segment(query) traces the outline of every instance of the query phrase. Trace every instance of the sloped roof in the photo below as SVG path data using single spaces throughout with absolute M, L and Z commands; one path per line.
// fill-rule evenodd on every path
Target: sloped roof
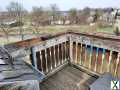
M 30 65 L 27 65 L 22 58 L 15 58 L 14 61 L 10 61 L 10 59 L 8 55 L 1 46 L 0 48 L 0 84 L 3 82 L 7 82 L 5 83 L 10 82 L 18 81 L 33 80 L 41 80 L 43 77 L 43 75 L 37 72 L 34 68 L 29 66 Z M 10 62 L 12 62 L 12 66 L 11 67 Z

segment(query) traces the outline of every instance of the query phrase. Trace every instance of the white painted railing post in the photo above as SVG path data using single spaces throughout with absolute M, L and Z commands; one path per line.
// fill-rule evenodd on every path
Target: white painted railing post
M 41 65 L 42 72 L 44 73 L 43 68 L 42 56 L 41 50 L 40 53 L 39 51 L 40 55 Z
M 110 54 L 109 59 L 108 67 L 107 71 L 110 72 L 110 66 L 112 59 L 112 50 L 110 50 Z
M 37 59 L 35 49 L 33 46 L 31 49 L 32 57 L 33 61 L 32 62 L 33 66 L 37 69 Z
M 87 66 L 86 62 L 87 64 L 87 44 L 85 44 L 85 58 L 84 63 L 85 61 L 84 66 L 87 67 L 86 64 Z
M 102 55 L 102 59 L 101 68 L 100 72 L 102 73 L 103 71 L 103 66 L 105 58 L 105 49 L 103 47 Z
M 70 41 L 69 39 L 70 43 L 70 62 L 73 62 L 73 45 L 72 36 L 70 36 Z
M 67 59 L 67 49 L 66 44 L 67 46 L 66 41 L 64 46 L 65 48 L 65 62 Z
M 53 46 L 54 52 L 54 56 L 55 64 L 55 68 L 57 66 L 56 59 L 55 47 L 56 46 Z
M 82 65 L 82 47 L 83 49 L 82 45 L 83 46 L 81 42 L 81 46 L 80 55 L 80 65 Z
M 115 72 L 114 74 L 116 77 L 117 74 L 118 66 L 120 62 L 120 53 L 118 53 L 116 64 Z
M 77 58 L 78 54 L 77 56 L 78 52 L 77 54 L 78 44 L 78 42 L 76 40 L 76 51 L 75 62 L 77 65 Z
M 58 65 L 60 65 L 60 61 L 59 54 L 59 43 L 58 45 Z
M 90 48 L 90 53 L 89 64 L 89 69 L 91 69 L 91 65 L 92 59 L 93 47 L 92 45 Z
M 49 49 L 50 53 L 50 57 L 51 65 L 51 69 L 52 71 L 53 67 L 52 64 L 53 66 L 52 62 L 53 64 L 52 59 L 51 47 Z
M 61 51 L 62 61 L 62 65 L 64 61 L 64 52 L 63 54 L 64 50 L 64 43 L 61 43 Z
M 98 62 L 98 58 L 99 48 L 97 47 L 96 51 L 96 55 L 95 66 L 94 70 L 96 73 Z
M 48 62 L 47 57 L 47 52 L 45 48 L 45 54 L 46 66 L 46 72 L 48 72 L 48 65 L 47 60 Z

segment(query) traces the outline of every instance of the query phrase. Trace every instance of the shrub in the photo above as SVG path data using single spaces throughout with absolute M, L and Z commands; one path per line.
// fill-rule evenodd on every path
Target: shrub
M 116 27 L 114 31 L 114 32 L 118 37 L 120 34 L 120 32 L 118 27 Z

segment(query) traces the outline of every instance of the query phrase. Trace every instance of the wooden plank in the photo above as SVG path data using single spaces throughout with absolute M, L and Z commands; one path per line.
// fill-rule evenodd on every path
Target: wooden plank
M 109 68 L 107 66 L 109 62 L 109 59 L 110 51 L 105 49 L 105 54 L 104 52 L 105 56 L 105 57 L 103 61 L 103 67 L 102 70 L 104 74 L 107 70 Z
M 80 64 L 80 51 L 81 47 L 80 43 L 78 43 L 77 52 L 77 64 Z
M 103 73 L 103 68 L 104 64 L 103 66 L 105 59 L 105 49 L 103 47 L 102 54 L 102 58 L 101 65 L 101 69 L 100 73 Z
M 53 75 L 57 72 L 61 70 L 62 68 L 63 70 L 63 66 L 64 68 L 67 64 L 68 66 L 68 62 L 65 62 L 65 63 L 55 68 L 45 76 L 45 80 L 46 79 Z
M 72 39 L 70 39 L 74 42 L 76 42 L 76 41 L 84 44 L 91 45 L 95 47 L 97 47 L 107 49 L 109 50 L 110 49 L 113 51 L 119 52 L 120 51 L 119 47 L 119 43 L 117 48 L 117 46 L 110 45 L 112 44 L 110 42 L 113 40 L 105 40 L 97 38 L 93 38 L 88 36 L 80 35 L 82 36 L 78 35 L 74 34 L 75 35 L 71 34 L 72 35 Z M 104 43 L 106 42 L 110 43 L 107 45 Z M 115 43 L 114 41 L 113 43 Z M 97 40 L 94 40 L 95 39 Z M 101 43 L 102 43 L 102 44 L 101 45 Z
M 37 90 L 39 90 L 40 89 L 39 84 L 40 83 L 36 80 L 27 80 L 25 81 L 21 81 L 11 82 L 7 83 L 7 82 L 3 84 L 0 84 L 0 90 L 20 90 L 22 87 L 22 90 L 34 90 L 32 89 Z
M 59 44 L 57 45 L 58 57 L 58 65 L 60 65 L 60 61 L 59 52 L 60 54 L 59 48 Z
M 84 58 L 85 56 L 84 61 L 84 67 L 87 67 L 87 61 L 88 63 L 87 58 L 87 44 L 85 45 L 85 49 Z
M 70 41 L 67 41 L 66 44 L 66 61 L 67 59 L 70 63 Z
M 96 73 L 98 62 L 98 56 L 99 48 L 97 46 L 96 51 L 96 55 L 95 66 L 94 70 Z
M 9 71 L 10 69 L 10 71 L 14 69 L 10 66 L 8 65 L 0 65 L 0 72 L 5 71 Z M 24 65 L 15 65 L 13 66 L 15 70 L 16 70 L 20 69 L 18 70 L 23 69 L 30 68 L 28 66 Z
M 94 82 L 94 81 L 97 79 L 81 71 L 80 70 L 70 66 L 65 66 L 62 70 L 56 73 L 49 78 L 45 80 L 45 81 L 40 84 L 41 88 L 41 90 L 88 90 L 90 84 Z
M 76 63 L 76 42 L 73 42 L 73 46 L 72 50 L 73 56 L 73 63 Z
M 58 51 L 58 45 L 55 45 L 55 54 L 56 62 L 56 66 L 60 65 L 59 64 Z
M 110 67 L 112 59 L 112 51 L 110 50 L 109 60 L 107 68 L 107 72 L 110 72 Z
M 48 48 L 46 49 L 47 57 L 47 61 L 48 73 L 51 71 L 51 64 L 52 66 L 50 54 L 50 49 Z
M 118 55 L 118 53 L 113 51 L 112 54 L 112 59 L 110 67 L 110 73 L 114 76 L 115 76 L 115 72 L 116 66 L 118 63 L 117 59 Z
M 44 74 L 48 73 L 46 71 L 47 68 L 46 67 L 46 61 L 45 54 L 45 50 L 43 50 L 41 51 L 42 61 L 42 65 Z
M 62 43 L 68 41 L 68 36 L 59 36 L 61 37 L 57 37 L 52 39 L 47 40 L 43 42 L 38 45 L 35 45 L 35 51 L 39 51 L 46 48 L 50 48 L 51 47 Z
M 95 69 L 96 57 L 96 47 L 93 47 L 92 57 L 91 62 L 91 68 L 93 72 Z
M 36 52 L 37 62 L 37 66 L 39 71 L 40 70 L 42 73 L 42 62 L 40 56 L 40 52 Z
M 120 74 L 119 69 L 120 71 L 119 67 L 120 69 L 120 53 L 118 53 L 117 57 L 115 70 L 114 75 L 115 76 L 120 77 Z
M 47 58 L 47 52 L 45 48 L 45 54 L 46 66 L 46 73 L 48 73 L 48 63 L 49 65 Z
M 83 44 L 82 46 L 81 59 L 82 64 L 81 65 L 85 67 L 85 51 L 86 47 L 85 49 L 86 45 Z
M 73 42 L 71 36 L 70 39 L 70 49 L 69 47 L 70 51 L 69 49 L 70 53 L 70 62 L 73 62 L 73 50 L 72 52 L 73 48 Z
M 89 62 L 90 58 L 90 52 L 91 54 L 90 50 L 91 52 L 91 47 L 88 45 L 86 45 L 86 64 L 85 62 L 86 66 L 85 64 L 86 68 L 89 68 L 90 60 Z
M 16 70 L 6 71 L 2 71 L 1 75 L 4 76 L 4 79 L 9 79 L 19 77 L 26 74 L 34 74 L 34 72 L 30 69 L 19 69 L 21 70 Z
M 43 66 L 43 60 L 42 55 L 42 51 L 40 51 L 40 56 L 39 56 L 41 61 L 41 65 L 42 73 L 44 73 Z
M 54 47 L 53 46 L 50 48 L 51 56 L 52 68 L 53 70 L 55 68 L 55 64 L 54 51 Z
M 101 48 L 100 47 L 98 53 L 97 64 L 96 71 L 99 73 L 101 73 L 101 69 L 102 61 L 102 57 L 103 49 Z
M 59 65 L 63 64 L 62 63 L 62 48 L 61 50 L 62 46 L 61 44 L 57 45 L 60 47 L 58 47 L 59 53 Z
M 80 65 L 82 65 L 82 52 L 83 44 L 81 42 L 80 51 Z
M 55 68 L 57 66 L 56 57 L 56 52 L 55 54 L 56 49 L 54 45 L 53 47 L 54 57 L 55 64 Z

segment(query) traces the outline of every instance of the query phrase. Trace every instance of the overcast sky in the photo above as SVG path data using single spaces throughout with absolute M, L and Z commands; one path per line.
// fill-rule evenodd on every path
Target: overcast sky
M 57 4 L 59 6 L 60 10 L 69 10 L 70 8 L 74 8 L 81 9 L 85 7 L 99 8 L 110 7 L 119 7 L 120 9 L 120 0 L 0 0 L 0 8 L 3 10 L 5 10 L 5 8 L 11 1 L 15 1 L 16 3 L 16 1 L 22 3 L 25 9 L 30 10 L 31 10 L 32 6 L 40 6 L 47 7 L 51 4 Z

